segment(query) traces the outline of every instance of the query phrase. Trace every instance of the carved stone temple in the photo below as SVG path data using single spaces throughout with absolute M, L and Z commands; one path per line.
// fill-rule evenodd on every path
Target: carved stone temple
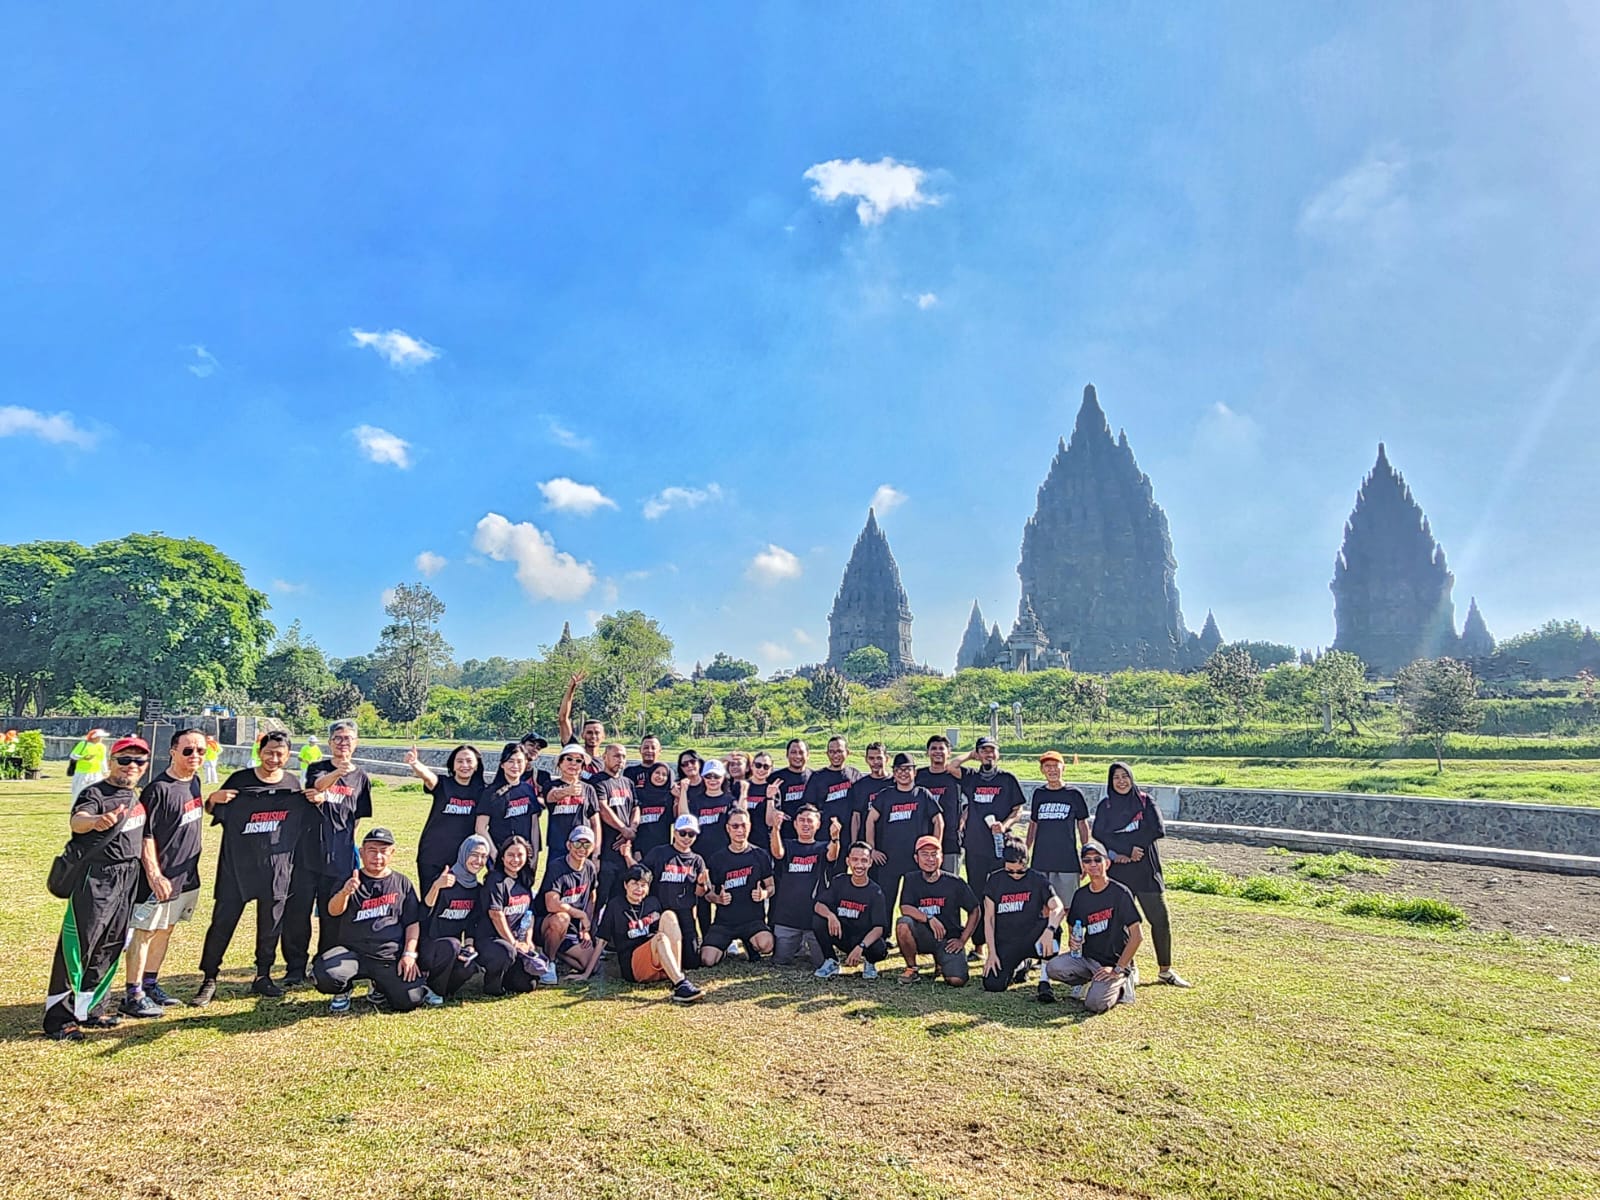
M 876 646 L 887 653 L 891 670 L 899 675 L 916 665 L 912 656 L 912 614 L 893 554 L 871 508 L 848 562 L 830 616 L 828 664 L 838 670 L 849 653 L 866 646 Z

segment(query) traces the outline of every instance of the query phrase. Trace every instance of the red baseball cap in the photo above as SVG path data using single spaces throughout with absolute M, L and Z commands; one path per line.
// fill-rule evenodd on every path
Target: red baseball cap
M 151 749 L 145 741 L 137 737 L 124 737 L 116 741 L 110 748 L 110 755 L 115 756 L 124 753 L 129 750 L 137 750 L 149 754 Z

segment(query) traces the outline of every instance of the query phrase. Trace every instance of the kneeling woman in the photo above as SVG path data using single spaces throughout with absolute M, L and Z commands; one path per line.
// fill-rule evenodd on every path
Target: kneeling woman
M 532 990 L 540 976 L 533 968 L 543 966 L 538 960 L 530 845 L 524 838 L 513 836 L 501 847 L 499 864 L 490 874 L 485 884 L 485 905 L 477 943 L 484 976 L 484 994 L 493 996 Z
M 485 890 L 480 884 L 480 877 L 488 864 L 491 848 L 488 838 L 474 834 L 463 841 L 455 863 L 437 878 L 424 898 L 424 940 L 421 948 L 420 963 L 434 991 L 444 997 L 452 996 L 481 969 L 475 942 L 483 912 Z
M 625 870 L 621 892 L 607 904 L 599 919 L 585 969 L 574 979 L 588 981 L 598 969 L 606 943 L 615 945 L 618 965 L 625 982 L 643 983 L 667 980 L 674 984 L 670 999 L 681 1004 L 701 999 L 704 993 L 687 979 L 682 968 L 682 931 L 675 913 L 665 910 L 659 900 L 649 894 L 653 876 L 649 868 L 637 864 Z

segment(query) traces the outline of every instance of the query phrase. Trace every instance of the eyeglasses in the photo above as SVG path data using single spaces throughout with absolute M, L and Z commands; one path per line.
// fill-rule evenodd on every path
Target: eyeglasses
M 203 756 L 205 752 L 204 747 L 191 747 L 179 749 L 176 753 L 180 756 L 186 757 L 197 756 Z
M 1095 853 L 1088 853 L 1080 856 L 1081 863 L 1100 862 L 1105 861 L 1103 856 Z
M 119 765 L 125 766 L 134 765 L 146 765 L 150 761 L 148 757 L 144 757 L 127 755 L 115 756 L 114 761 Z

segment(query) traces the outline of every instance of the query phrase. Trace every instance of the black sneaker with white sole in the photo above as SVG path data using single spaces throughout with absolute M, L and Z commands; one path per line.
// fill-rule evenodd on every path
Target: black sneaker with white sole
M 705 992 L 688 980 L 686 978 L 674 987 L 671 993 L 671 999 L 674 1003 L 687 1004 L 703 999 Z
M 194 1007 L 204 1007 L 210 1004 L 215 996 L 217 985 L 216 977 L 205 977 L 189 1004 Z

